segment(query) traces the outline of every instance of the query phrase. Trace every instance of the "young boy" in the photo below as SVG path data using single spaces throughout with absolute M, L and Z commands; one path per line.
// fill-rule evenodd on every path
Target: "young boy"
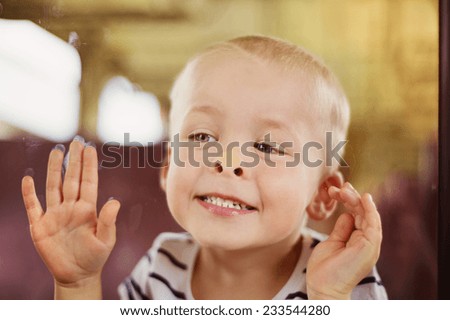
M 211 47 L 190 60 L 175 83 L 171 93 L 170 136 L 168 163 L 161 171 L 161 185 L 166 193 L 169 208 L 174 218 L 188 233 L 183 234 L 165 233 L 158 237 L 149 251 L 119 288 L 120 297 L 135 299 L 382 299 L 387 295 L 374 266 L 378 258 L 382 236 L 380 218 L 370 194 L 361 196 L 347 181 L 344 185 L 337 161 L 328 161 L 326 132 L 332 132 L 334 142 L 345 140 L 349 119 L 349 108 L 345 95 L 332 73 L 314 57 L 295 45 L 269 37 L 251 36 L 234 39 Z M 108 201 L 96 217 L 97 184 L 97 157 L 95 149 L 75 140 L 70 147 L 70 159 L 64 182 L 60 179 L 64 151 L 59 146 L 50 154 L 47 184 L 47 211 L 45 215 L 36 197 L 31 176 L 24 178 L 22 191 L 30 222 L 34 244 L 55 279 L 55 298 L 101 298 L 101 270 L 115 242 L 115 221 L 120 204 L 115 200 Z M 335 210 L 338 202 L 343 203 L 348 212 L 340 216 L 328 239 L 303 227 L 307 216 L 316 220 L 324 220 Z

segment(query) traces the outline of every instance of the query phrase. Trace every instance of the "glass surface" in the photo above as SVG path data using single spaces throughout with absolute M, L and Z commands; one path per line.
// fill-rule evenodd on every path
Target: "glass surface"
M 378 268 L 391 299 L 436 299 L 437 271 L 436 223 L 437 211 L 438 45 L 438 0 L 408 0 L 400 1 L 378 0 L 317 0 L 224 1 L 204 0 L 189 1 L 99 0 L 17 1 L 1 0 L 0 19 L 29 20 L 77 50 L 81 63 L 78 102 L 74 96 L 66 103 L 79 106 L 76 112 L 61 105 L 57 111 L 48 111 L 48 132 L 56 125 L 51 121 L 59 112 L 62 118 L 72 111 L 76 129 L 67 124 L 63 128 L 68 136 L 77 133 L 97 143 L 97 150 L 101 150 L 102 142 L 97 133 L 100 97 L 107 83 L 116 77 L 124 77 L 134 85 L 136 91 L 159 99 L 160 119 L 166 128 L 169 105 L 168 93 L 176 75 L 192 55 L 211 43 L 247 34 L 263 34 L 276 36 L 303 46 L 321 57 L 340 79 L 350 102 L 352 113 L 345 158 L 350 167 L 344 170 L 345 177 L 359 190 L 373 193 L 383 220 L 384 240 Z M 52 299 L 52 279 L 33 247 L 28 230 L 28 224 L 20 193 L 20 179 L 25 172 L 34 174 L 37 190 L 43 203 L 47 156 L 56 141 L 64 142 L 67 148 L 69 138 L 52 139 L 19 120 L 34 110 L 48 110 L 44 99 L 28 104 L 23 111 L 9 110 L 14 118 L 4 116 L 6 108 L 14 108 L 14 101 L 0 104 L 0 267 L 1 299 Z M 99 205 L 112 195 L 123 201 L 118 226 L 117 245 L 105 268 L 104 279 L 104 297 L 110 299 L 117 298 L 116 286 L 127 275 L 159 232 L 180 230 L 169 214 L 163 193 L 159 187 L 159 172 L 157 165 L 140 170 L 138 149 L 160 162 L 163 157 L 163 147 L 157 144 L 137 148 L 118 147 L 131 168 L 100 169 Z M 47 73 L 24 63 L 48 51 L 49 65 L 57 59 L 44 43 L 25 44 L 20 69 L 34 74 L 37 85 Z M 320 231 L 329 232 L 340 210 L 326 223 L 310 225 Z M 47 84 L 49 101 L 60 101 L 61 91 Z M 31 94 L 32 83 L 16 88 L 18 96 Z M 6 57 L 5 48 L 0 48 L 0 65 L 14 66 Z M 53 67 L 48 73 L 62 73 L 64 68 Z M 0 86 L 0 96 L 7 94 L 5 88 Z M 0 22 L 0 35 L 6 31 Z

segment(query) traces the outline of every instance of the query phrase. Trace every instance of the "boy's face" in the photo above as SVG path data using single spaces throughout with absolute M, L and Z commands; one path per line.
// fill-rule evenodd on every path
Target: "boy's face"
M 304 144 L 309 141 L 318 141 L 319 134 L 313 130 L 317 126 L 309 110 L 315 107 L 309 98 L 308 84 L 302 76 L 282 71 L 277 66 L 268 64 L 260 60 L 237 54 L 232 55 L 217 54 L 203 59 L 184 83 L 172 129 L 173 134 L 180 133 L 180 141 L 200 141 L 200 148 L 179 147 L 177 151 L 171 148 L 168 168 L 163 174 L 169 208 L 177 222 L 203 246 L 232 250 L 269 246 L 284 241 L 296 241 L 306 208 L 317 191 L 321 177 L 322 167 L 311 168 L 302 163 L 289 167 L 295 162 L 294 153 L 300 153 Z M 219 195 L 226 200 L 231 198 L 247 205 L 247 209 L 224 209 L 219 205 L 211 203 L 211 197 Z M 205 161 L 205 141 L 217 141 L 224 151 L 223 155 L 208 157 L 209 167 Z M 254 142 L 262 143 L 269 132 L 271 141 L 279 144 L 288 142 L 293 144 L 283 154 L 264 145 L 258 144 L 254 147 Z M 309 161 L 319 159 L 322 155 L 309 152 Z M 221 166 L 210 166 L 220 160 Z M 241 161 L 252 165 L 240 166 Z M 209 154 L 215 153 L 216 149 L 212 147 Z

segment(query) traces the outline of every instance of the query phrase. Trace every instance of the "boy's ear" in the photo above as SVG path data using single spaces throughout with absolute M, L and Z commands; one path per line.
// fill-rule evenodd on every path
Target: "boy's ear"
M 169 166 L 170 161 L 169 160 L 171 155 L 171 151 L 170 147 L 167 147 L 167 151 L 165 156 L 164 159 L 163 164 L 160 170 L 160 186 L 163 191 L 166 192 L 166 185 L 167 177 Z
M 342 173 L 337 170 L 327 176 L 323 182 L 319 186 L 318 190 L 314 196 L 311 202 L 306 209 L 306 211 L 309 217 L 314 220 L 323 220 L 329 217 L 333 213 L 337 206 L 338 202 L 330 197 L 328 193 L 329 187 L 334 186 L 341 188 L 344 183 L 344 179 Z

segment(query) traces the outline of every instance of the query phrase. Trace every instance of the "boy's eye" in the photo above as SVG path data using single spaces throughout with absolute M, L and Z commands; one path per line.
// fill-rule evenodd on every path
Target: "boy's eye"
M 254 144 L 255 149 L 256 149 L 261 152 L 269 154 L 275 154 L 277 153 L 283 155 L 284 153 L 283 151 L 272 145 L 266 143 L 262 143 L 256 142 Z
M 208 134 L 204 133 L 195 133 L 197 134 L 192 134 L 188 136 L 188 138 L 190 141 L 207 142 L 216 141 L 216 139 L 212 136 Z

